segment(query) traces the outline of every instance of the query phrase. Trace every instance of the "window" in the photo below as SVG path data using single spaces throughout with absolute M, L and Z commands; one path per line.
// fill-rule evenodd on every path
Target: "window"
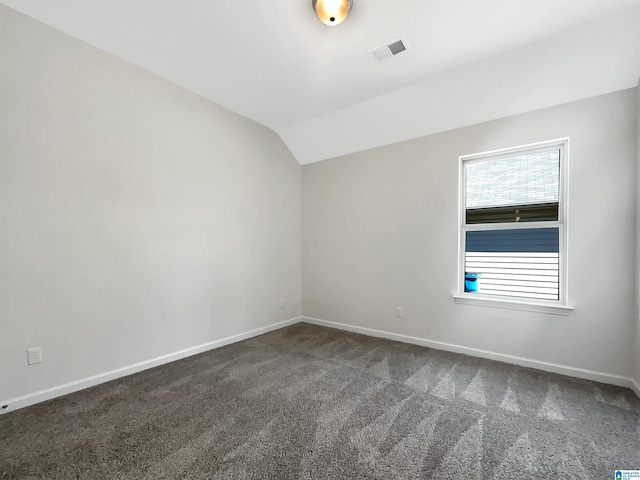
M 458 299 L 475 299 L 513 303 L 555 306 L 566 306 L 566 259 L 565 250 L 566 228 L 566 171 L 568 138 L 515 148 L 460 157 L 460 275 Z M 477 303 L 470 301 L 463 301 L 460 303 Z

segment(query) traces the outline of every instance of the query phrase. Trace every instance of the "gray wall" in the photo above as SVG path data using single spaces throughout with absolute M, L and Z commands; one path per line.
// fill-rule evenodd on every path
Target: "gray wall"
M 91 376 L 298 316 L 295 297 L 300 295 L 301 168 L 275 133 L 136 67 L 0 5 L 0 121 L 2 125 L 0 141 L 0 399 L 7 399 Z M 26 348 L 42 346 L 44 363 L 31 367 L 26 366 Z M 286 308 L 280 308 L 280 298 L 286 298 Z
M 311 317 L 536 360 L 628 377 L 632 375 L 635 282 L 637 274 L 634 267 L 636 167 L 636 88 L 412 140 L 313 164 L 303 166 L 303 315 Z M 458 256 L 458 156 L 564 137 L 570 137 L 569 187 L 569 300 L 576 310 L 565 316 L 456 304 L 451 296 L 456 292 Z M 404 319 L 395 318 L 394 306 L 404 306 Z

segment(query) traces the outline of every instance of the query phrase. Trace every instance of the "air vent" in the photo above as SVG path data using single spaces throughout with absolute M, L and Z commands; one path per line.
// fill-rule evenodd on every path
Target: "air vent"
M 393 39 L 379 46 L 369 50 L 368 52 L 374 60 L 379 62 L 383 60 L 399 54 L 409 49 L 408 44 L 405 37 L 401 36 Z

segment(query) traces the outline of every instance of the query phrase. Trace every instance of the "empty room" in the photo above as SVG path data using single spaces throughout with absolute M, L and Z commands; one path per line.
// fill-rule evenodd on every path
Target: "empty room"
M 474 479 L 640 479 L 640 0 L 0 0 L 0 479 Z

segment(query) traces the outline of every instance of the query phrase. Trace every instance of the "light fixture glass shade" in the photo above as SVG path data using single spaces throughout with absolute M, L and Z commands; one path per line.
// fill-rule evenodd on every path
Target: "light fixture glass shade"
M 315 11 L 320 20 L 326 25 L 333 26 L 340 24 L 347 16 L 352 4 L 352 0 L 312 0 L 312 4 Z

